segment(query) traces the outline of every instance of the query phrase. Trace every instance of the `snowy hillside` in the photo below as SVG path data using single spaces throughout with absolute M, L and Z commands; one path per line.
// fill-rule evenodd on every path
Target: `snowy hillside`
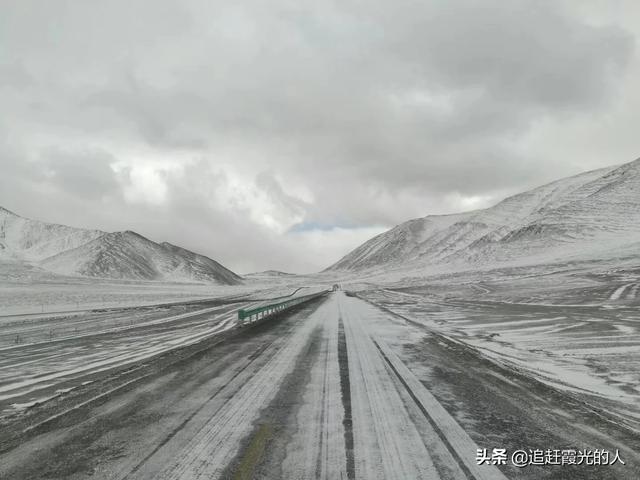
M 161 245 L 165 251 L 170 252 L 173 256 L 173 261 L 171 275 L 178 278 L 197 279 L 217 282 L 223 284 L 237 284 L 241 282 L 241 277 L 214 260 L 174 245 L 164 241 Z
M 417 248 L 424 244 L 440 232 L 452 225 L 465 220 L 470 214 L 458 214 L 454 215 L 430 216 L 423 218 L 411 220 L 400 225 L 371 239 L 358 247 L 331 267 L 330 270 L 358 270 L 401 261 L 406 258 L 414 257 L 417 253 Z
M 254 278 L 271 277 L 294 277 L 297 275 L 290 273 L 284 272 L 276 270 L 265 270 L 267 271 L 255 272 L 249 273 L 244 275 L 245 278 L 249 277 L 251 278 L 256 277 Z
M 214 260 L 168 243 L 158 244 L 132 231 L 110 233 L 94 230 L 81 229 L 41 222 L 24 218 L 0 207 L 0 262 L 27 262 L 58 274 L 106 278 L 125 279 L 209 282 L 228 285 L 241 283 L 241 278 Z
M 522 263 L 557 259 L 568 255 L 610 252 L 627 244 L 640 241 L 640 159 L 624 165 L 588 172 L 568 178 L 510 197 L 490 208 L 461 214 L 442 216 L 429 216 L 408 221 L 370 240 L 354 250 L 328 269 L 330 271 L 359 271 L 397 266 L 425 267 L 435 265 L 445 265 L 465 268 L 515 262 Z
M 0 207 L 0 259 L 10 257 L 32 261 L 38 261 L 69 249 L 77 247 L 99 237 L 105 233 L 101 231 L 80 229 L 37 221 L 21 217 L 8 210 Z

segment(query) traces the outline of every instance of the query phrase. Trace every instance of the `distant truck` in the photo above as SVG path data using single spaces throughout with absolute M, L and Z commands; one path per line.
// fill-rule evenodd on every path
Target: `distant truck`
M 338 284 L 334 284 L 332 288 L 332 291 L 339 291 L 340 289 L 340 285 Z

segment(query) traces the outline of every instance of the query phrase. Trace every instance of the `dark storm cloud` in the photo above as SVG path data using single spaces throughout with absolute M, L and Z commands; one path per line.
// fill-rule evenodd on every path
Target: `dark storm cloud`
M 583 169 L 576 158 L 557 160 L 558 140 L 531 149 L 531 143 L 548 125 L 579 130 L 595 118 L 613 111 L 623 119 L 619 105 L 637 68 L 635 40 L 624 17 L 601 17 L 583 5 L 552 1 L 344 2 L 232 2 L 178 1 L 109 2 L 87 1 L 37 2 L 25 1 L 4 2 L 0 19 L 0 102 L 3 106 L 0 134 L 6 145 L 2 168 L 12 180 L 3 179 L 2 201 L 30 213 L 38 209 L 46 219 L 46 204 L 36 209 L 32 188 L 46 188 L 55 198 L 49 204 L 61 222 L 68 207 L 79 223 L 102 222 L 94 227 L 136 228 L 243 266 L 309 269 L 311 264 L 293 244 L 295 225 L 320 225 L 318 236 L 338 225 L 360 227 L 389 226 L 415 216 L 484 206 L 503 195 Z M 100 213 L 83 217 L 78 205 L 83 202 Z M 626 161 L 626 157 L 598 160 L 605 164 Z M 629 2 L 630 19 L 636 13 Z

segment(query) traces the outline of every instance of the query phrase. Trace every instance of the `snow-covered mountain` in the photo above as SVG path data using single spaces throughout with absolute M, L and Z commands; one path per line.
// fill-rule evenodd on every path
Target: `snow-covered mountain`
M 77 247 L 101 236 L 106 232 L 94 230 L 79 229 L 62 225 L 52 224 L 24 218 L 0 206 L 0 257 L 10 257 L 32 261 L 39 261 L 63 251 Z
M 331 271 L 360 271 L 393 267 L 424 267 L 438 265 L 454 266 L 463 268 L 551 260 L 573 255 L 610 251 L 640 240 L 640 159 L 622 166 L 605 168 L 566 178 L 508 198 L 490 208 L 455 215 L 429 216 L 408 221 L 367 241 L 326 270 Z
M 0 261 L 24 261 L 59 274 L 106 278 L 151 280 L 211 282 L 221 284 L 236 284 L 241 282 L 241 277 L 210 258 L 167 243 L 156 243 L 134 232 L 129 231 L 109 233 L 97 230 L 86 230 L 27 219 L 0 207 Z
M 410 220 L 398 226 L 371 239 L 358 247 L 333 265 L 329 270 L 359 270 L 382 265 L 394 263 L 406 258 L 411 258 L 418 254 L 418 247 L 426 243 L 440 232 L 459 221 L 463 221 L 469 214 L 450 215 L 430 216 L 422 218 Z
M 244 274 L 244 277 L 295 277 L 296 275 L 294 274 L 276 270 L 266 270 L 266 271 L 247 273 L 249 274 Z

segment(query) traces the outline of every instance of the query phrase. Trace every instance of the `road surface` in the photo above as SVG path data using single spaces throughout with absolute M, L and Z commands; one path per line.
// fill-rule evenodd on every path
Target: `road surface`
M 197 342 L 185 342 L 99 376 L 98 371 L 86 386 L 4 419 L 1 426 L 5 434 L 0 441 L 0 478 L 5 479 L 251 479 L 494 479 L 517 478 L 539 479 L 638 478 L 637 435 L 607 423 L 588 409 L 516 372 L 505 372 L 465 346 L 406 321 L 359 298 L 337 292 L 300 307 L 293 312 L 246 328 L 225 328 L 230 310 L 226 305 Z M 583 468 L 569 466 L 517 468 L 511 465 L 477 465 L 477 449 L 586 447 L 620 449 L 626 465 Z M 182 324 L 151 321 L 148 326 L 167 343 L 166 335 Z M 210 312 L 187 318 L 187 324 L 200 324 Z M 139 350 L 134 340 L 131 351 Z

